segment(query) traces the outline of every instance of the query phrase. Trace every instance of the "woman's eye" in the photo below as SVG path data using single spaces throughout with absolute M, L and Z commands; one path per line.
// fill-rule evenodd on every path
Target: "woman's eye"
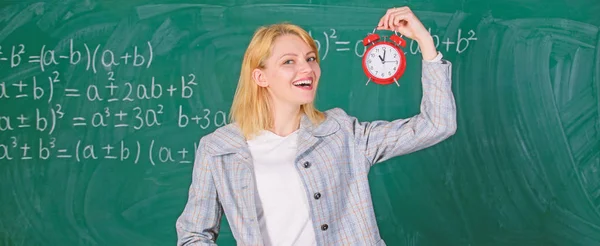
M 293 62 L 293 60 L 287 60 L 283 63 L 286 64 L 292 64 Z
M 316 57 L 312 57 L 308 58 L 308 61 L 315 61 L 316 59 Z

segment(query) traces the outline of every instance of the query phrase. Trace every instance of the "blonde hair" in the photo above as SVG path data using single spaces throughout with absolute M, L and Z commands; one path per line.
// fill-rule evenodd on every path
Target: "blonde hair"
M 230 121 L 237 123 L 246 139 L 252 138 L 258 131 L 271 128 L 273 124 L 273 117 L 270 110 L 269 99 L 269 95 L 266 88 L 258 86 L 253 80 L 252 75 L 253 70 L 257 68 L 265 68 L 265 61 L 270 57 L 272 48 L 276 38 L 288 34 L 297 35 L 315 51 L 317 64 L 321 64 L 318 55 L 318 50 L 314 40 L 310 36 L 304 29 L 296 25 L 287 23 L 280 23 L 267 26 L 259 27 L 255 32 L 244 55 L 239 80 L 230 111 Z M 301 105 L 300 112 L 305 114 L 310 120 L 314 124 L 320 123 L 325 117 L 323 113 L 317 110 L 312 102 Z

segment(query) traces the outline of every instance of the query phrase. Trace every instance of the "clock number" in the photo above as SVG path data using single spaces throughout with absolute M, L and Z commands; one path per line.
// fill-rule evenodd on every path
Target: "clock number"
M 396 70 L 397 68 L 398 67 L 394 67 L 393 70 Z
M 399 54 L 395 53 L 394 54 L 394 58 L 397 58 L 397 55 Z

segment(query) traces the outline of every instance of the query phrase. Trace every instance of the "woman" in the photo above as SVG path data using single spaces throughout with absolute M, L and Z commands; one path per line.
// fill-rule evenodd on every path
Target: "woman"
M 177 219 L 178 245 L 214 245 L 218 236 L 222 214 L 226 216 L 238 245 L 385 245 L 379 234 L 367 179 L 369 168 L 376 163 L 431 146 L 453 135 L 456 129 L 455 104 L 451 88 L 451 63 L 441 59 L 441 54 L 437 52 L 430 34 L 408 7 L 389 9 L 378 24 L 378 29 L 394 30 L 418 42 L 423 55 L 422 70 L 423 97 L 420 114 L 407 119 L 388 121 L 361 122 L 337 108 L 321 112 L 315 109 L 313 102 L 320 75 L 317 47 L 307 32 L 295 25 L 280 24 L 259 28 L 253 37 L 245 54 L 238 86 L 231 109 L 232 123 L 202 137 L 196 155 L 188 201 L 181 216 Z

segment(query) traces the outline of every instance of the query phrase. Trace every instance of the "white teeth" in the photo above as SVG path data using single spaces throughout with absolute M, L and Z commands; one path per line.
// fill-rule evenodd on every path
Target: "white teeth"
M 312 84 L 312 80 L 300 80 L 302 81 L 298 81 L 294 83 L 292 84 L 296 86 L 310 85 Z

